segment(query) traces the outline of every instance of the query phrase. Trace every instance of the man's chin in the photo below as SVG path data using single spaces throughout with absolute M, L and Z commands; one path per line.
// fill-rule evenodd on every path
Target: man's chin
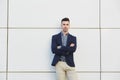
M 64 32 L 68 32 L 68 30 L 63 30 Z
M 64 31 L 65 33 L 69 31 Z

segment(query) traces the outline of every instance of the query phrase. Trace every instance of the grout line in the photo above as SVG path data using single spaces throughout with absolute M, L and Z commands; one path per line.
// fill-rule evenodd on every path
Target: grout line
M 7 29 L 7 27 L 0 27 L 0 29 Z
M 8 73 L 55 73 L 55 71 L 8 71 Z
M 7 42 L 6 55 L 6 80 L 8 80 L 8 41 L 9 35 L 8 37 L 9 33 L 9 28 L 8 30 L 9 26 L 9 0 L 7 0 Z
M 120 73 L 120 71 L 100 71 L 103 73 Z
M 0 71 L 0 73 L 6 73 L 6 71 Z
M 50 27 L 52 28 L 48 27 L 47 28 L 39 27 L 9 27 L 8 29 L 60 29 L 62 28 L 58 28 Z M 80 28 L 74 27 L 76 28 L 69 28 L 72 29 L 100 29 L 98 28 Z M 6 27 L 0 27 L 0 29 L 6 29 L 8 28 Z
M 102 71 L 102 67 L 101 66 L 102 66 L 101 59 L 102 55 L 101 57 L 101 0 L 99 0 L 99 35 L 100 45 L 100 80 L 102 80 L 102 74 L 101 76 Z
M 36 27 L 0 27 L 0 29 L 62 29 L 60 28 L 52 28 L 46 27 L 48 28 Z M 74 27 L 76 28 L 69 28 L 72 29 L 120 29 L 120 28 L 80 28 Z M 99 25 L 100 25 L 100 24 L 99 23 Z
M 0 71 L 0 73 L 57 73 L 54 71 L 7 71 L 9 72 L 4 71 Z M 75 71 L 78 73 L 101 73 L 99 72 L 104 73 L 120 73 L 120 71 Z

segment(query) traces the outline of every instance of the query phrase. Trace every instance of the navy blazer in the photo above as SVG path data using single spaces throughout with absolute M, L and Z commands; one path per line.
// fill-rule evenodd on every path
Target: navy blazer
M 76 37 L 70 34 L 68 34 L 67 45 L 66 46 L 62 46 L 62 44 L 61 33 L 59 33 L 57 34 L 52 36 L 52 40 L 51 47 L 52 53 L 55 54 L 52 62 L 52 66 L 55 66 L 59 60 L 60 56 L 63 56 L 61 55 L 65 56 L 66 60 L 66 62 L 69 66 L 74 67 L 75 67 L 73 54 L 76 50 L 77 45 L 76 44 L 77 40 L 76 42 Z M 70 47 L 70 45 L 71 43 L 74 43 L 75 45 L 76 46 Z M 59 49 L 57 49 L 57 46 L 61 46 L 61 48 Z

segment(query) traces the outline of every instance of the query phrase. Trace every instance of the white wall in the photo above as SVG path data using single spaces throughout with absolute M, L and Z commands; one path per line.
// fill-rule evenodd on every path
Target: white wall
M 7 0 L 0 0 L 0 27 L 6 27 L 7 25 L 6 21 L 7 23 L 7 15 L 6 17 L 7 13 Z
M 51 36 L 56 33 L 60 32 L 60 20 L 65 17 L 69 17 L 71 21 L 71 26 L 70 33 L 76 36 L 77 38 L 77 46 L 78 44 L 77 50 L 74 57 L 75 57 L 76 69 L 78 76 L 79 80 L 100 80 L 100 77 L 101 77 L 101 80 L 119 80 L 120 78 L 120 62 L 119 64 L 120 58 L 120 51 L 119 47 L 120 43 L 120 36 L 119 38 L 120 30 L 120 8 L 119 10 L 120 6 L 119 7 L 120 1 L 118 0 L 100 0 L 101 3 L 99 8 L 99 0 L 43 0 L 9 0 L 9 7 L 7 4 L 7 0 L 0 0 L 0 80 L 7 80 L 5 79 L 12 80 L 47 80 L 51 79 L 52 80 L 56 80 L 55 71 L 54 67 L 51 66 L 53 55 L 51 51 Z M 99 24 L 101 25 L 101 38 L 100 35 Z M 7 10 L 9 10 L 8 12 L 8 19 L 7 17 Z M 100 76 L 100 67 L 102 72 Z M 8 31 L 8 35 L 7 32 L 7 27 L 9 27 Z M 101 18 L 101 23 L 98 22 Z M 100 14 L 99 10 L 101 8 L 101 12 Z M 8 43 L 7 45 L 7 41 L 8 39 Z M 8 51 L 8 55 L 7 57 L 7 53 Z M 101 62 L 101 66 L 100 66 L 100 62 Z M 7 74 L 6 70 L 8 70 Z M 9 18 L 8 22 L 7 21 Z M 101 58 L 100 56 L 101 53 Z

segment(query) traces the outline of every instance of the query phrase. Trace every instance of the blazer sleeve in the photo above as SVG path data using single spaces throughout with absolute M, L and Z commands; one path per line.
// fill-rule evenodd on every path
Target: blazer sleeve
M 57 42 L 55 34 L 54 36 L 52 36 L 51 49 L 53 54 L 60 55 L 58 56 L 64 55 L 65 57 L 66 53 L 64 49 L 66 47 L 61 46 L 61 49 L 57 49 L 57 45 L 58 47 Z
M 77 47 L 77 41 L 76 37 L 73 37 L 72 42 L 73 43 L 76 45 L 72 47 L 70 47 L 70 45 L 65 48 L 64 48 L 67 53 L 67 55 L 68 55 L 75 52 Z M 71 44 L 71 43 L 70 42 L 70 44 Z

